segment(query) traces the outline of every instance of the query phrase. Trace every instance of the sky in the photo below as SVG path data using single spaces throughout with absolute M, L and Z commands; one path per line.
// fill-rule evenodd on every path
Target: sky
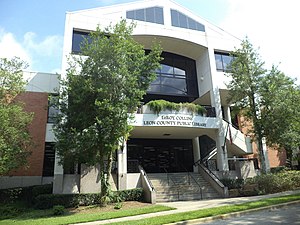
M 237 37 L 244 40 L 246 36 L 261 55 L 262 60 L 266 62 L 265 68 L 270 70 L 272 65 L 275 65 L 288 76 L 298 79 L 297 84 L 300 84 L 300 41 L 300 28 L 299 24 L 300 18 L 300 0 L 173 0 L 197 15 Z M 26 61 L 30 65 L 26 70 L 41 72 L 60 73 L 61 68 L 65 15 L 65 11 L 73 11 L 129 2 L 133 2 L 136 0 L 0 0 L 0 57 L 9 57 L 17 56 Z

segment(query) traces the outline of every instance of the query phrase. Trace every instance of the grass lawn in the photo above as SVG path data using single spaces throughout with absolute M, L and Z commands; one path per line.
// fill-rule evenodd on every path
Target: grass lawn
M 80 213 L 72 211 L 68 212 L 67 215 L 59 216 L 52 216 L 52 210 L 48 209 L 49 210 L 38 210 L 28 209 L 19 215 L 11 218 L 0 220 L 0 224 L 6 225 L 11 224 L 17 225 L 22 224 L 35 225 L 39 224 L 43 225 L 48 224 L 46 225 L 66 224 L 75 223 L 86 222 L 116 218 L 136 215 L 149 213 L 170 210 L 174 209 L 174 208 L 158 205 L 149 205 L 147 206 L 134 208 L 132 209 L 108 210 L 104 208 L 102 211 L 100 207 L 89 208 Z
M 134 225 L 138 224 L 141 225 L 145 224 L 150 225 L 154 225 L 170 223 L 201 218 L 219 215 L 251 209 L 274 205 L 282 203 L 300 200 L 300 194 L 295 194 L 297 195 L 292 195 L 272 198 L 256 201 L 240 204 L 225 206 L 218 207 L 205 209 L 193 211 L 181 213 L 172 214 L 172 215 L 159 216 L 142 220 L 129 221 L 117 223 L 113 223 L 111 224 Z
M 38 210 L 28 209 L 12 218 L 0 220 L 0 224 L 26 224 L 30 225 L 41 224 L 54 224 L 65 224 L 96 221 L 136 215 L 169 210 L 174 209 L 169 207 L 158 205 L 148 205 L 141 207 L 137 204 L 134 209 L 130 205 L 119 210 L 115 210 L 104 208 L 103 209 L 96 207 L 87 207 L 84 211 L 86 212 L 78 212 L 75 210 L 68 211 L 67 215 L 59 216 L 52 216 L 52 210 Z M 276 197 L 240 204 L 231 205 L 205 209 L 193 211 L 162 216 L 158 216 L 141 220 L 130 221 L 115 223 L 113 224 L 120 224 L 124 225 L 133 224 L 145 224 L 149 225 L 170 223 L 194 219 L 219 215 L 233 212 L 237 212 L 252 209 L 293 201 L 300 200 L 300 194 L 296 194 L 280 197 Z

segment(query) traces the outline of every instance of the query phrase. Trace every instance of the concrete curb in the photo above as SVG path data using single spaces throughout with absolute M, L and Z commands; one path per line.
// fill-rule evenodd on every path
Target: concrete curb
M 292 201 L 290 202 L 273 205 L 269 206 L 252 209 L 238 212 L 236 212 L 225 214 L 209 217 L 184 221 L 182 221 L 174 223 L 166 224 L 169 225 L 189 225 L 203 223 L 207 222 L 211 222 L 215 220 L 221 219 L 225 219 L 237 217 L 247 214 L 263 210 L 269 210 L 276 209 L 296 204 L 300 204 L 300 200 L 295 200 L 297 201 Z

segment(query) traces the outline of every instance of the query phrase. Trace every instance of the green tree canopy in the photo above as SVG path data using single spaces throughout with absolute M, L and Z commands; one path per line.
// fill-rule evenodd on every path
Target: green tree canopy
M 237 106 L 240 110 L 241 114 L 245 116 L 254 125 L 248 131 L 257 143 L 260 156 L 260 160 L 263 172 L 266 172 L 266 168 L 262 142 L 265 137 L 268 144 L 283 147 L 287 150 L 298 145 L 300 140 L 299 131 L 299 113 L 300 109 L 299 98 L 299 88 L 295 85 L 293 80 L 285 75 L 275 67 L 273 66 L 271 70 L 265 70 L 264 64 L 259 55 L 247 39 L 242 42 L 241 47 L 233 52 L 234 59 L 231 64 L 230 82 L 227 86 L 230 91 L 230 96 L 229 101 Z
M 0 60 L 0 131 L 0 175 L 5 175 L 10 171 L 26 164 L 27 162 L 27 157 L 30 153 L 29 148 L 31 143 L 31 139 L 28 130 L 28 126 L 32 120 L 32 115 L 23 110 L 23 104 L 16 99 L 17 95 L 21 94 L 24 90 L 25 81 L 23 79 L 23 74 L 22 70 L 26 67 L 26 63 L 17 58 L 10 59 L 2 58 Z
M 128 123 L 130 116 L 137 108 L 150 83 L 154 80 L 156 76 L 154 71 L 159 65 L 161 51 L 159 45 L 153 45 L 152 50 L 146 55 L 143 46 L 134 41 L 132 34 L 134 27 L 133 23 L 127 27 L 125 19 L 114 26 L 110 26 L 102 30 L 98 27 L 95 32 L 90 33 L 90 39 L 86 41 L 81 47 L 82 57 L 75 56 L 71 57 L 70 66 L 67 72 L 60 95 L 59 105 L 61 113 L 56 125 L 55 132 L 57 139 L 56 149 L 64 166 L 71 162 L 82 163 L 93 166 L 99 163 L 101 170 L 101 193 L 104 197 L 108 194 L 109 186 L 108 180 L 110 175 L 112 155 L 127 138 L 131 129 Z M 103 164 L 106 159 L 108 164 Z

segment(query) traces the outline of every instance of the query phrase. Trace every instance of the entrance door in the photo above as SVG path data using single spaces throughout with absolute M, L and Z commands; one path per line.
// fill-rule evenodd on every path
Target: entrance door
M 127 155 L 129 160 L 138 160 L 139 162 L 148 173 L 164 173 L 165 171 L 172 172 L 185 172 L 185 168 L 189 171 L 193 171 L 193 156 L 192 141 L 184 139 L 180 140 L 166 139 L 130 139 L 128 142 L 128 151 Z

